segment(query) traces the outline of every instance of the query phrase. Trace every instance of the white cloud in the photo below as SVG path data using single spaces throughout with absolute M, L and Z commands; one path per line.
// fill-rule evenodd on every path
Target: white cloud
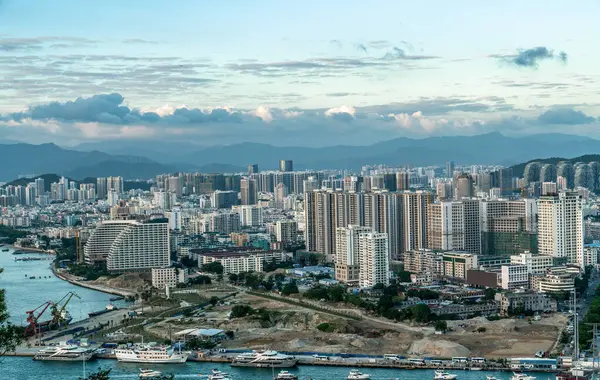
M 348 114 L 352 116 L 353 117 L 355 117 L 356 113 L 356 109 L 354 107 L 350 106 L 343 105 L 341 106 L 328 109 L 324 114 L 328 117 L 332 117 L 336 115 L 337 114 Z
M 253 115 L 263 120 L 264 122 L 269 123 L 273 120 L 273 116 L 270 109 L 268 107 L 264 106 L 260 106 L 254 110 L 249 112 L 249 114 Z

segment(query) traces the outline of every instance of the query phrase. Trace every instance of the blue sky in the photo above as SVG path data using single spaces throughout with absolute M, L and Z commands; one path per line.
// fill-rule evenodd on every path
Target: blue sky
M 600 31 L 596 21 L 600 8 L 598 1 L 536 1 L 368 1 L 66 1 L 0 0 L 0 129 L 6 139 L 39 143 L 49 141 L 72 145 L 82 142 L 117 139 L 184 139 L 207 145 L 252 141 L 300 145 L 361 144 L 402 136 L 423 137 L 433 135 L 474 134 L 499 130 L 508 135 L 554 132 L 599 136 L 597 83 L 600 79 L 599 52 L 594 47 Z M 176 108 L 201 112 L 195 116 Z

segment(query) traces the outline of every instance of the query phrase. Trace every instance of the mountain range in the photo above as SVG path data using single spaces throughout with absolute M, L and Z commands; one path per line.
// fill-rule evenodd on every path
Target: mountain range
M 153 142 L 125 140 L 87 143 L 68 149 L 52 144 L 31 145 L 22 143 L 12 144 L 0 144 L 0 181 L 8 181 L 23 175 L 45 173 L 55 173 L 77 179 L 102 176 L 119 175 L 127 179 L 147 179 L 158 174 L 182 171 L 219 172 L 244 172 L 248 164 L 258 164 L 261 170 L 276 169 L 280 159 L 292 159 L 296 170 L 335 168 L 357 170 L 365 165 L 378 164 L 401 166 L 441 165 L 452 159 L 457 165 L 484 164 L 495 164 L 508 166 L 531 160 L 537 157 L 570 157 L 600 153 L 600 141 L 584 136 L 557 134 L 542 134 L 519 137 L 509 137 L 496 132 L 482 135 L 433 137 L 421 139 L 399 138 L 364 146 L 337 145 L 326 147 L 282 147 L 257 143 L 241 143 L 224 146 L 203 147 L 193 142 Z

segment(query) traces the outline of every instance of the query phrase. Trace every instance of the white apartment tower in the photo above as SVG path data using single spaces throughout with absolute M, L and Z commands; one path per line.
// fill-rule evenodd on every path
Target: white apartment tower
M 359 281 L 360 287 L 370 288 L 379 283 L 389 286 L 389 280 L 390 276 L 389 265 L 388 237 L 386 233 L 371 232 L 360 234 L 358 239 L 359 247 L 360 264 Z
M 436 250 L 455 250 L 468 252 L 474 254 L 481 254 L 481 234 L 480 203 L 480 199 L 468 199 L 464 198 L 459 201 L 444 201 L 437 203 L 433 203 L 429 205 L 428 226 L 428 248 Z
M 262 226 L 263 222 L 263 211 L 262 207 L 255 205 L 243 205 L 239 206 L 233 206 L 233 211 L 236 211 L 240 216 L 240 221 L 242 226 L 246 227 L 248 226 L 253 227 L 257 227 Z
M 566 257 L 569 263 L 576 263 L 578 257 L 583 257 L 583 218 L 581 197 L 575 192 L 560 192 L 559 194 L 550 196 L 543 196 L 538 199 L 538 250 L 539 254 L 557 257 Z
M 132 220 L 116 220 L 104 221 L 94 231 L 88 240 L 84 249 L 85 261 L 90 264 L 105 261 L 108 270 L 118 272 L 134 270 L 142 270 L 167 267 L 170 263 L 170 246 L 169 229 L 167 221 L 162 219 L 157 219 L 144 222 Z
M 335 263 L 335 276 L 337 281 L 350 284 L 358 284 L 361 264 L 361 260 L 359 246 L 359 235 L 373 232 L 373 228 L 354 225 L 350 225 L 347 227 L 338 227 L 336 231 L 336 251 L 334 259 Z
M 285 245 L 293 244 L 297 241 L 298 227 L 297 222 L 292 220 L 285 220 L 283 221 L 277 221 L 275 225 L 276 235 L 277 242 L 281 242 Z

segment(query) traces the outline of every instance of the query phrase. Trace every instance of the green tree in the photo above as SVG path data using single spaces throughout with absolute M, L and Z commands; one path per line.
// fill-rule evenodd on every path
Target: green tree
M 447 322 L 444 320 L 437 320 L 435 324 L 435 330 L 437 331 L 446 332 L 448 328 L 447 326 Z
M 497 290 L 493 288 L 486 288 L 485 290 L 483 299 L 489 301 L 494 300 L 495 296 L 495 295 L 497 292 Z
M 299 290 L 295 280 L 293 280 L 288 283 L 284 285 L 281 291 L 281 294 L 286 295 L 295 294 L 299 293 Z
M 12 325 L 8 320 L 9 316 L 5 300 L 5 290 L 0 288 L 0 357 L 9 352 L 14 352 L 17 346 L 21 343 L 23 335 L 22 328 Z M 0 268 L 0 273 L 2 273 L 4 269 Z
M 237 274 L 234 273 L 230 273 L 232 274 L 229 274 L 229 279 L 230 283 L 235 283 L 233 284 L 237 283 L 239 278 Z
M 335 285 L 337 286 L 332 286 L 328 288 L 328 296 L 330 301 L 336 302 L 340 302 L 344 300 L 345 292 L 344 288 L 339 285 Z
M 406 282 L 411 282 L 411 278 L 410 277 L 411 273 L 403 270 L 404 271 L 398 271 L 397 274 L 397 278 L 399 282 L 408 283 Z
M 431 317 L 431 311 L 427 305 L 423 304 L 418 304 L 410 308 L 415 321 L 421 323 L 425 323 L 430 321 Z
M 213 307 L 217 305 L 219 302 L 219 298 L 215 296 L 212 296 L 209 301 L 209 302 Z
M 250 315 L 254 313 L 254 309 L 251 307 L 247 305 L 236 305 L 232 308 L 230 316 L 232 319 L 237 318 L 242 318 L 248 315 Z
M 224 269 L 221 263 L 217 261 L 214 262 L 202 265 L 201 270 L 204 272 L 214 273 L 220 275 L 218 274 L 223 274 Z

